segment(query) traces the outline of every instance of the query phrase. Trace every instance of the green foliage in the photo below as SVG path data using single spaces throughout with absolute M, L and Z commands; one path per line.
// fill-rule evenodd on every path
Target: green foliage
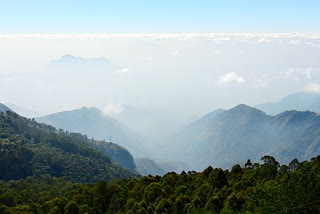
M 64 213 L 67 214 L 79 214 L 79 207 L 77 203 L 78 202 L 76 202 L 72 200 L 72 201 L 69 202 L 66 206 L 64 210 Z
M 73 182 L 89 183 L 103 180 L 110 181 L 119 178 L 125 178 L 136 177 L 138 176 L 114 163 L 111 163 L 110 158 L 103 153 L 92 148 L 95 141 L 88 140 L 85 136 L 79 134 L 66 132 L 62 130 L 57 130 L 53 127 L 30 120 L 11 112 L 6 113 L 0 113 L 0 179 L 5 181 L 23 179 L 31 176 L 39 178 L 47 174 L 57 177 L 64 177 Z

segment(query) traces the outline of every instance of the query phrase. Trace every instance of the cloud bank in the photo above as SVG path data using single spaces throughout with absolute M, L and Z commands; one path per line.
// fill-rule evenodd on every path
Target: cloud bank
M 228 73 L 220 77 L 219 82 L 221 84 L 236 83 L 240 84 L 245 82 L 246 81 L 243 77 L 239 75 L 234 72 L 230 72 L 232 73 Z

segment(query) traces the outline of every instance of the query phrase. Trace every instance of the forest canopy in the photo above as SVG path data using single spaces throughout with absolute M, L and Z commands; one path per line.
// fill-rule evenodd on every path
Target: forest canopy
M 320 180 L 320 156 L 314 158 L 310 161 L 299 162 L 295 159 L 288 165 L 279 166 L 278 162 L 271 156 L 263 156 L 263 164 L 247 162 L 243 168 L 238 164 L 232 167 L 231 171 L 209 167 L 201 172 L 190 171 L 179 174 L 171 172 L 163 176 L 146 176 L 141 178 L 119 179 L 109 182 L 101 181 L 94 184 L 75 184 L 63 178 L 58 178 L 47 175 L 40 178 L 30 177 L 16 181 L 0 182 L 0 213 L 103 213 L 297 213 L 307 211 L 311 213 L 319 212 Z

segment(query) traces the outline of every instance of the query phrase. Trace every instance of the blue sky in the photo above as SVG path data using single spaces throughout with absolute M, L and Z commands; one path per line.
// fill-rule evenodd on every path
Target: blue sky
M 223 1 L 205 0 L 160 0 L 156 1 L 150 0 L 108 0 L 104 1 L 94 0 L 90 1 L 76 0 L 51 0 L 0 0 L 0 33 L 197 33 L 220 32 L 320 32 L 320 1 L 316 0 L 230 0 Z

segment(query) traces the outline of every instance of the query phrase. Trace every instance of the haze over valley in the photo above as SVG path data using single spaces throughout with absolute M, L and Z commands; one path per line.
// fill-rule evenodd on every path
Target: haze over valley
M 320 213 L 320 1 L 232 0 L 171 1 L 167 0 L 150 1 L 142 0 L 42 1 L 38 0 L 18 1 L 0 1 L 0 214 L 187 214 Z

